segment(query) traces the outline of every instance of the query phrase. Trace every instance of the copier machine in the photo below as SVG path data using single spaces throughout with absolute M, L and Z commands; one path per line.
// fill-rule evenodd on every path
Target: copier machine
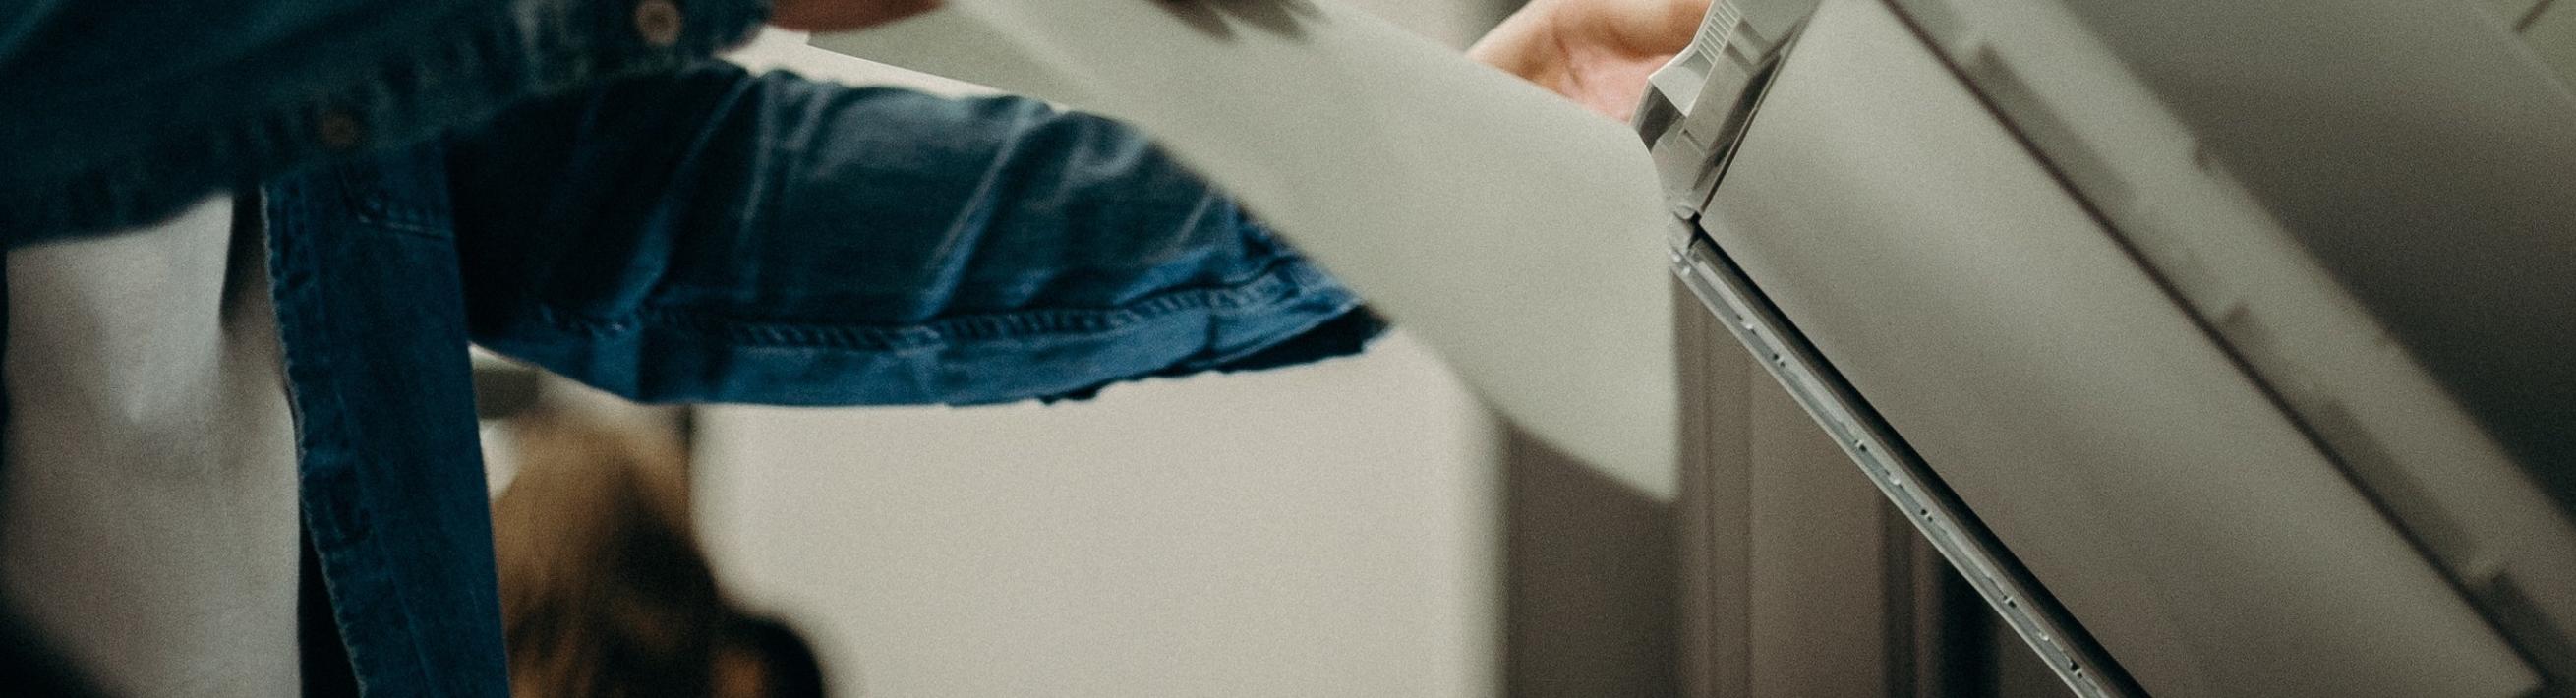
M 1674 267 L 1686 284 L 2003 619 L 2080 696 L 2576 696 L 2576 273 L 2576 3 L 2520 0 L 1719 0 L 1690 49 L 1657 74 L 1636 120 L 1665 186 Z

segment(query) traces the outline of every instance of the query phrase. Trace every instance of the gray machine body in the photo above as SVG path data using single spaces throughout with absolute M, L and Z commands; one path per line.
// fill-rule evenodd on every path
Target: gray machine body
M 1696 45 L 1658 75 L 1638 118 L 1673 205 L 1675 271 L 2078 695 L 2243 696 L 2576 696 L 2576 331 L 2576 102 L 2566 77 L 2576 57 L 2576 9 L 2537 2 L 2346 0 L 1740 0 L 1716 3 Z

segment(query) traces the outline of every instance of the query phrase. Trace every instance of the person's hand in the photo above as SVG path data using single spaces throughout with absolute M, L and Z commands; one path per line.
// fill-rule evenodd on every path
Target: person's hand
M 1558 93 L 1598 113 L 1624 122 L 1630 119 L 1645 90 L 1648 76 L 1690 43 L 1711 0 L 1533 0 L 1468 49 L 1468 56 L 1516 75 Z
M 813 32 L 851 31 L 893 21 L 938 8 L 944 0 L 773 0 L 769 23 L 784 29 Z

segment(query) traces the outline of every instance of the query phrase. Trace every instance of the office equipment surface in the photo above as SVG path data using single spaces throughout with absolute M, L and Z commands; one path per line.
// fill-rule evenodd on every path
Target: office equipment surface
M 1679 212 L 1673 253 L 1708 301 L 2073 688 L 2108 695 L 2566 695 L 2576 614 L 2576 429 L 2576 325 L 2558 319 L 2576 300 L 2576 204 L 2562 176 L 2576 163 L 2576 103 L 2566 87 L 2563 9 L 2543 2 L 1924 0 L 1721 3 L 1707 54 L 1685 57 L 1641 114 L 1653 161 L 1605 141 L 1600 124 L 1321 2 L 1158 3 L 961 1 L 981 45 L 941 65 L 882 58 L 1100 109 L 1145 125 L 1437 345 L 1509 412 L 1654 491 L 1672 438 L 1660 368 L 1662 294 L 1633 253 L 1640 218 Z M 1550 265 L 1513 265 L 1502 251 L 1545 247 Z
M 2568 517 L 2567 411 L 2576 408 L 2566 325 L 2535 316 L 2566 307 L 2575 218 L 2559 175 L 2576 162 L 2576 116 L 2565 86 L 2503 20 L 2476 6 L 2358 3 L 2118 3 L 1987 0 L 1753 2 L 1714 7 L 1700 48 L 1660 74 L 1639 119 L 1682 223 L 1673 236 L 1678 270 L 1921 529 L 2078 693 L 2182 695 L 2564 695 L 2576 588 Z

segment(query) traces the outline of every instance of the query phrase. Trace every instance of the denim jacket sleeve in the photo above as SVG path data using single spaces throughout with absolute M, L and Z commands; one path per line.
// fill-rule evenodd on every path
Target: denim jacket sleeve
M 425 142 L 534 95 L 575 89 L 620 75 L 675 68 L 745 39 L 768 12 L 768 0 L 191 0 L 172 2 L 101 0 L 0 0 L 0 243 L 10 246 L 148 223 L 222 188 L 240 189 L 323 160 L 360 156 Z
M 712 63 L 516 109 L 451 144 L 448 169 L 472 335 L 478 343 L 638 400 L 806 404 L 977 403 L 1086 395 L 1104 384 L 1147 376 L 1286 364 L 1353 352 L 1382 327 L 1355 297 L 1134 131 L 1113 122 L 1019 98 L 948 99 L 895 89 L 846 87 Z

